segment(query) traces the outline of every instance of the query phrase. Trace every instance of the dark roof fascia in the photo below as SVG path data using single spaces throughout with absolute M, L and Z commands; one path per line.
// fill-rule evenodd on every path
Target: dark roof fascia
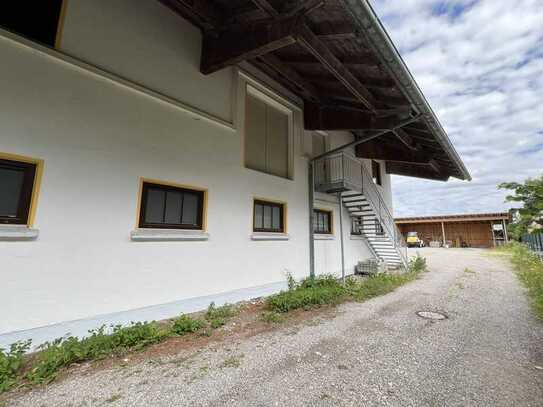
M 471 181 L 471 176 L 451 142 L 438 119 L 388 34 L 372 7 L 367 0 L 339 0 L 350 14 L 352 19 L 361 29 L 357 32 L 357 36 L 363 36 L 385 63 L 390 73 L 411 103 L 422 115 L 426 123 L 432 131 L 438 141 L 455 164 L 461 174 L 458 178 Z
M 479 220 L 477 219 L 486 220 L 493 219 L 495 220 L 510 219 L 510 214 L 506 212 L 500 213 L 489 213 L 467 214 L 446 215 L 440 216 L 426 216 L 414 217 L 394 218 L 395 222 L 405 224 L 412 222 L 427 222 L 429 223 L 441 221 L 448 221 L 455 222 L 453 221 L 472 220 Z

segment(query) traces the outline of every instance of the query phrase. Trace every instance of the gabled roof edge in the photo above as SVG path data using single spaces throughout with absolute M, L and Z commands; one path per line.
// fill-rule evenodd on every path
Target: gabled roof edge
M 471 176 L 435 114 L 398 51 L 368 0 L 341 0 L 357 25 L 361 28 L 359 35 L 364 35 L 377 53 L 386 63 L 387 68 L 412 104 L 419 110 L 427 124 L 433 131 L 438 141 L 456 165 L 462 175 L 459 179 L 472 180 Z

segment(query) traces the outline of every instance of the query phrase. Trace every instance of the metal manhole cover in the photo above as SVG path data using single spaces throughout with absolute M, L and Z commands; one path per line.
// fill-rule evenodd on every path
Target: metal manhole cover
M 419 316 L 419 317 L 432 320 L 441 320 L 448 319 L 446 315 L 442 313 L 433 311 L 419 311 L 415 313 Z

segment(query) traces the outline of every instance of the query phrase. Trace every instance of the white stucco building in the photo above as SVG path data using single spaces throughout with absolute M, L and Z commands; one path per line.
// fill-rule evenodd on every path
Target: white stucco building
M 70 0 L 49 2 L 35 13 L 44 23 L 34 25 L 15 11 L 0 19 L 0 346 L 29 337 L 37 343 L 70 333 L 78 336 L 102 324 L 166 318 L 204 308 L 211 302 L 231 302 L 269 294 L 284 288 L 286 272 L 300 279 L 314 272 L 342 275 L 340 209 L 343 213 L 344 273 L 351 274 L 359 261 L 377 256 L 395 266 L 403 261 L 393 230 L 390 173 L 440 179 L 469 177 L 410 75 L 411 90 L 398 85 L 395 95 L 373 92 L 371 99 L 377 108 L 368 110 L 377 120 L 392 119 L 406 110 L 409 116 L 397 118 L 405 127 L 390 125 L 397 134 L 380 134 L 387 142 L 371 136 L 382 130 L 364 111 L 357 120 L 371 127 L 353 126 L 348 119 L 327 119 L 328 104 L 343 99 L 318 86 L 329 80 L 316 78 L 308 88 L 290 86 L 296 71 L 300 84 L 307 77 L 294 62 L 282 77 L 261 66 L 260 56 L 273 57 L 276 67 L 288 60 L 287 48 L 304 42 L 304 33 L 293 33 L 294 42 L 266 50 L 250 51 L 251 44 L 236 43 L 234 34 L 260 41 L 257 13 L 266 13 L 249 1 L 208 1 L 206 7 L 198 8 L 199 1 Z M 324 55 L 318 66 L 330 70 L 330 77 L 357 97 L 357 78 L 363 84 L 364 72 L 349 73 L 323 62 L 338 50 L 321 34 L 317 46 L 329 44 L 329 49 L 313 51 Z M 366 38 L 376 43 L 375 59 L 386 62 L 386 52 L 397 53 L 381 31 L 382 40 Z M 255 15 L 236 20 L 216 10 L 231 11 L 243 3 L 254 6 Z M 313 31 L 325 10 L 308 11 L 288 10 L 289 16 L 311 20 Z M 404 65 L 381 71 L 385 81 L 403 83 L 400 74 L 408 75 Z M 314 230 L 310 233 L 310 192 L 308 172 L 315 175 Z M 356 25 L 357 7 L 338 1 L 351 25 Z M 312 158 L 343 145 L 367 139 L 313 163 Z M 306 112 L 308 103 L 321 110 L 310 121 Z M 307 99 L 309 87 L 329 103 Z M 221 31 L 207 27 L 222 15 Z M 401 109 L 386 101 L 405 97 Z M 214 63 L 203 69 L 202 57 Z M 234 44 L 231 52 L 224 51 L 224 44 Z M 346 201 L 342 206 L 338 200 L 338 190 Z M 252 20 L 249 34 L 242 30 Z M 358 2 L 371 14 L 365 1 Z

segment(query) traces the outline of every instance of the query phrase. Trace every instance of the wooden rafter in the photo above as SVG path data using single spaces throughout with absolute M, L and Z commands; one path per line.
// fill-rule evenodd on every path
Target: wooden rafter
M 263 11 L 272 17 L 279 17 L 279 12 L 266 0 L 251 0 L 257 7 L 259 9 Z
M 399 147 L 397 144 L 390 144 L 382 142 L 380 141 L 372 141 L 356 146 L 356 155 L 361 158 L 365 158 L 382 160 L 407 163 L 428 165 L 431 161 L 431 157 L 423 153 Z
M 391 128 L 401 121 L 401 118 L 396 117 L 384 118 L 378 118 L 369 111 L 362 111 L 358 109 L 354 109 L 335 106 L 326 106 L 306 103 L 304 107 L 304 116 L 305 128 L 309 130 L 383 130 Z
M 233 65 L 246 60 L 255 58 L 266 54 L 270 52 L 295 43 L 296 41 L 296 30 L 299 23 L 299 18 L 291 17 L 292 18 L 281 19 L 258 25 L 245 29 L 222 32 L 220 36 L 216 36 L 211 34 L 205 35 L 203 40 L 201 62 L 201 72 L 205 74 L 209 74 L 217 71 L 227 66 Z
M 196 22 L 203 30 L 212 30 L 221 25 L 222 21 L 221 15 L 211 6 L 209 1 L 205 0 L 158 0 L 162 3 L 176 13 L 181 15 L 184 17 Z
M 369 53 L 367 53 L 360 55 L 348 55 L 337 58 L 342 64 L 351 67 L 360 67 L 372 69 L 378 67 L 379 63 L 375 59 L 373 55 Z M 301 66 L 310 66 L 313 64 L 318 64 L 321 62 L 312 56 L 306 55 L 291 55 L 285 56 L 286 62 L 293 64 Z M 315 36 L 320 39 L 320 36 Z
M 449 175 L 445 174 L 436 173 L 431 169 L 427 168 L 427 166 L 417 166 L 412 164 L 408 164 L 388 161 L 386 163 L 386 170 L 388 174 L 392 174 L 428 179 L 438 180 L 442 181 L 446 181 L 449 179 Z
M 321 7 L 325 4 L 325 0 L 307 0 L 303 1 L 298 1 L 291 5 L 287 4 L 282 11 L 285 15 L 293 15 L 298 14 L 305 15 L 311 12 L 316 9 Z M 255 0 L 258 1 L 263 1 L 261 0 Z
M 286 65 L 278 58 L 272 54 L 268 54 L 259 57 L 258 59 L 264 64 L 271 68 L 278 74 L 283 77 L 284 80 L 289 82 L 302 93 L 305 99 L 315 102 L 319 100 L 319 93 L 313 85 L 304 79 L 293 69 Z
M 397 138 L 399 140 L 408 148 L 415 151 L 420 150 L 421 148 L 420 144 L 416 142 L 413 138 L 402 129 L 399 129 L 394 132 L 394 134 Z
M 370 110 L 374 112 L 376 103 L 372 94 L 360 82 L 341 62 L 328 48 L 309 28 L 306 24 L 302 24 L 298 27 L 297 40 L 302 45 L 317 59 L 362 103 Z

